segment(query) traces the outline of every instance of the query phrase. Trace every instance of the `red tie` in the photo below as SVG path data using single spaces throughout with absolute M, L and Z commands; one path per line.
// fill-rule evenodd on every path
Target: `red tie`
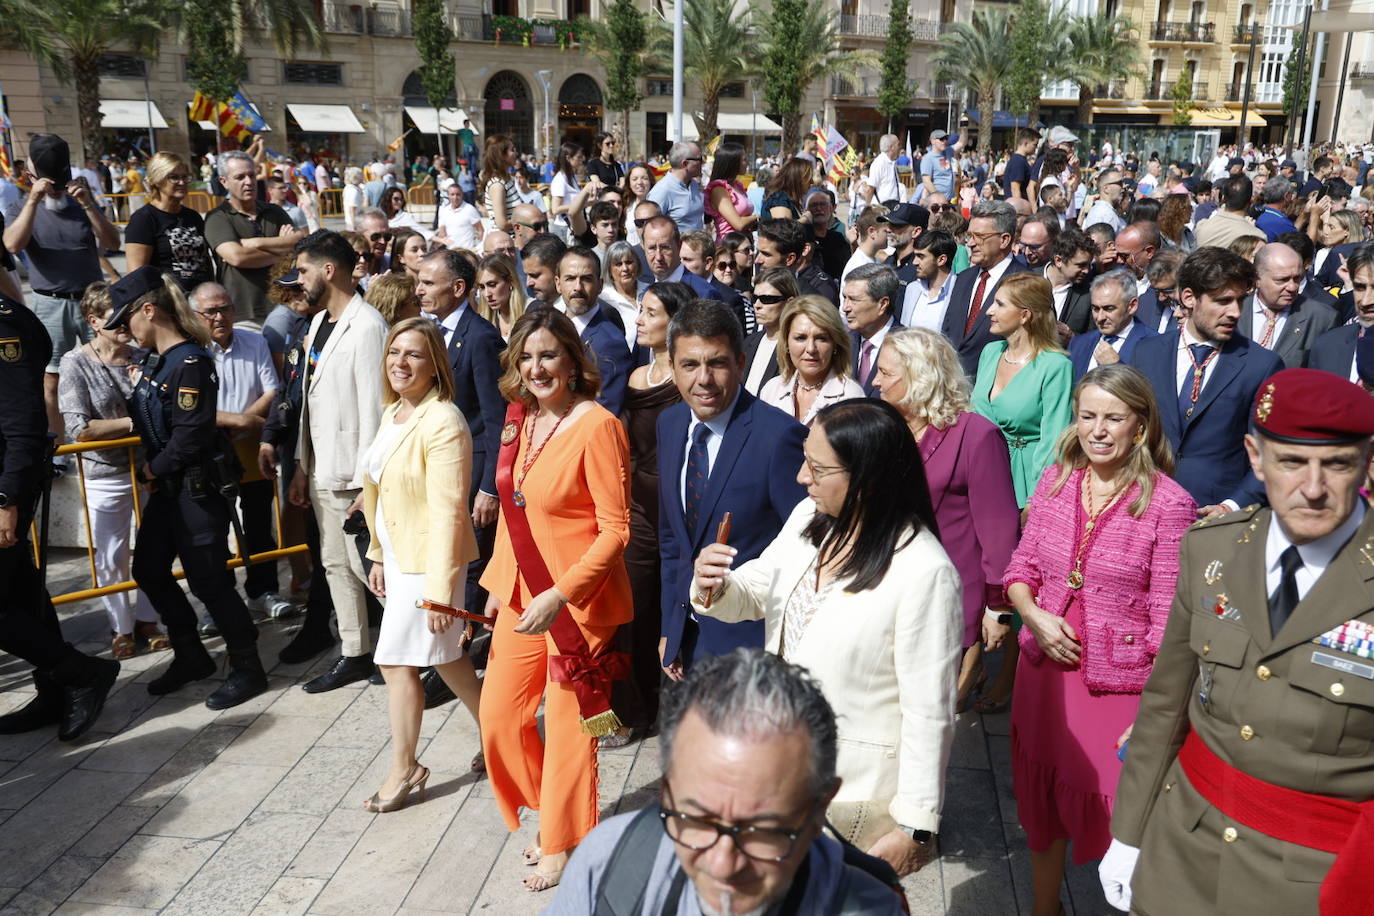
M 987 282 L 991 273 L 987 270 L 983 270 L 981 274 L 972 299 L 970 303 L 964 331 L 964 338 L 969 335 L 981 311 Z

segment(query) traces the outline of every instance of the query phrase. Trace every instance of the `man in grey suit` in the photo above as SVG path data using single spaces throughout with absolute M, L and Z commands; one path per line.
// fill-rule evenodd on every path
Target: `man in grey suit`
M 1305 365 L 1308 352 L 1316 338 L 1337 324 L 1337 311 L 1312 299 L 1301 299 L 1298 294 L 1304 278 L 1303 262 L 1300 254 L 1286 244 L 1274 242 L 1260 248 L 1255 258 L 1257 281 L 1254 292 L 1245 300 L 1239 322 L 1239 331 L 1261 346 L 1276 353 L 1288 369 Z

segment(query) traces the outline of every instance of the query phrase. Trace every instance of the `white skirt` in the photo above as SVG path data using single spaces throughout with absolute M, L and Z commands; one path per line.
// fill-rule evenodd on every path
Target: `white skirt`
M 415 607 L 415 602 L 423 597 L 425 575 L 402 573 L 391 543 L 387 537 L 383 505 L 379 497 L 376 510 L 374 535 L 382 549 L 385 578 L 384 614 L 374 654 L 375 664 L 382 665 L 425 667 L 444 664 L 458 659 L 465 653 L 460 643 L 464 628 L 462 621 L 456 621 L 442 634 L 430 634 L 427 624 L 428 612 Z M 462 607 L 467 572 L 465 568 L 459 571 L 454 594 L 447 598 L 451 606 Z

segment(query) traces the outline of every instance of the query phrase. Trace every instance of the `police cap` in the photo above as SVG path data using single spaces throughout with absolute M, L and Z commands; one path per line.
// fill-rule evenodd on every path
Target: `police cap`
M 115 329 L 127 324 L 134 304 L 143 297 L 163 287 L 162 273 L 156 268 L 150 265 L 146 265 L 129 273 L 108 288 L 112 301 L 113 313 L 104 326 L 108 329 Z

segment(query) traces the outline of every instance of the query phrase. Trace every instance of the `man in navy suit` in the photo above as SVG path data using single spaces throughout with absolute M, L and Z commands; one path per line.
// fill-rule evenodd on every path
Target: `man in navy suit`
M 1359 381 L 1356 363 L 1357 340 L 1364 337 L 1374 329 L 1374 242 L 1365 242 L 1356 246 L 1347 257 L 1347 267 L 1353 288 L 1355 319 L 1352 323 L 1341 325 L 1323 333 L 1315 340 L 1308 354 L 1307 367 L 1334 373 L 1354 381 Z
M 1178 326 L 1180 315 L 1177 285 L 1178 270 L 1185 256 L 1179 249 L 1167 249 L 1155 255 L 1145 272 L 1145 283 L 1142 288 L 1137 277 L 1137 288 L 1140 300 L 1135 320 L 1161 334 Z
M 1017 220 L 1014 208 L 1004 201 L 980 201 L 971 211 L 967 238 L 971 265 L 957 275 L 941 331 L 955 346 L 962 367 L 971 380 L 975 375 L 982 350 L 994 338 L 990 330 L 990 321 L 986 313 L 1003 278 L 1030 269 L 1011 255 Z
M 699 298 L 722 300 L 722 296 L 710 283 L 687 270 L 681 259 L 682 238 L 676 223 L 667 216 L 660 215 L 650 219 L 640 230 L 644 249 L 654 279 L 650 282 L 639 282 L 640 295 L 653 282 L 669 281 L 682 283 L 690 287 Z
M 1135 320 L 1139 302 L 1135 278 L 1128 269 L 1118 268 L 1094 278 L 1090 290 L 1092 319 L 1096 329 L 1072 337 L 1068 347 L 1076 381 L 1093 368 L 1122 361 L 1128 362 L 1137 344 L 1146 338 L 1157 336 L 1155 331 Z
M 680 249 L 680 260 L 687 273 L 683 275 L 705 280 L 739 319 L 742 327 L 748 327 L 745 302 L 739 292 L 716 278 L 714 272 L 717 252 L 713 232 L 709 230 L 699 230 L 683 234 Z
M 886 264 L 866 264 L 851 271 L 844 285 L 841 312 L 850 333 L 853 364 L 851 368 L 855 379 L 863 388 L 868 397 L 879 397 L 875 382 L 878 352 L 887 333 L 901 327 L 893 315 L 893 305 L 902 285 L 895 270 Z
M 1256 282 L 1254 265 L 1225 249 L 1205 246 L 1189 255 L 1178 270 L 1179 299 L 1188 313 L 1181 327 L 1138 343 L 1129 361 L 1149 378 L 1159 404 L 1161 423 L 1178 458 L 1174 478 L 1197 500 L 1199 516 L 1211 516 L 1264 500 L 1264 491 L 1255 478 L 1242 443 L 1248 428 L 1249 410 L 1262 383 L 1284 365 L 1278 355 L 1252 342 L 1238 332 L 1243 301 Z
M 659 477 L 659 545 L 662 573 L 662 612 L 661 661 L 668 677 L 679 680 L 694 658 L 727 653 L 738 647 L 763 647 L 763 621 L 728 624 L 709 618 L 694 619 L 688 608 L 695 556 L 715 538 L 723 513 L 732 513 L 731 546 L 737 549 L 736 566 L 759 555 L 773 540 L 806 491 L 797 481 L 806 429 L 785 412 L 760 402 L 742 388 L 744 362 L 742 329 L 723 303 L 697 300 L 679 309 L 669 324 L 668 345 L 675 381 L 684 401 L 661 412 L 657 422 Z
M 596 401 L 618 417 L 623 405 L 629 376 L 634 368 L 630 352 L 626 345 L 623 327 L 612 318 L 615 310 L 602 308 L 598 298 L 602 288 L 600 261 L 594 250 L 580 245 L 567 250 L 558 263 L 557 288 L 565 307 L 565 313 L 577 328 L 580 336 L 596 357 L 601 376 L 601 392 Z

